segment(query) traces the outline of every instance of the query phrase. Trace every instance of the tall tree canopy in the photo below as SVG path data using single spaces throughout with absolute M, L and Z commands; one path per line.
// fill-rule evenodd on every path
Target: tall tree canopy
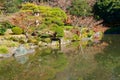
M 96 5 L 95 3 L 94 8 L 95 16 L 96 14 L 97 18 L 100 18 L 104 20 L 105 22 L 115 24 L 120 24 L 120 1 L 118 0 L 97 0 Z

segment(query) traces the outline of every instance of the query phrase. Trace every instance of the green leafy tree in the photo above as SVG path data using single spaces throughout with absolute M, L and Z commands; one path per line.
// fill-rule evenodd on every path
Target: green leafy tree
M 64 36 L 64 32 L 63 28 L 55 24 L 54 23 L 51 27 L 51 29 L 56 35 L 53 36 L 55 37 L 63 37 Z
M 13 13 L 18 11 L 19 9 L 19 5 L 20 5 L 22 1 L 20 0 L 9 0 L 11 1 L 6 0 L 4 4 L 4 7 L 6 11 L 6 13 Z
M 52 28 L 52 32 L 55 33 L 56 33 L 56 37 L 63 37 L 64 36 L 64 32 L 62 28 L 63 25 L 64 27 L 64 22 L 67 18 L 67 16 L 65 12 L 59 8 L 53 7 L 55 8 L 53 8 L 49 6 L 39 6 L 35 4 L 31 3 L 25 3 L 27 4 L 22 4 L 22 6 L 21 11 L 25 12 L 30 11 L 34 13 L 34 12 L 39 11 L 40 13 L 39 17 L 36 17 L 38 18 L 36 19 L 41 18 L 41 22 L 40 25 L 35 29 L 39 32 L 42 30 L 44 33 L 44 29 L 46 33 L 46 30 L 50 30 L 50 32 Z M 45 37 L 46 35 L 47 34 L 44 35 Z M 43 34 L 41 35 L 43 36 Z
M 102 19 L 106 22 L 109 23 L 116 24 L 120 23 L 120 1 L 118 0 L 97 0 L 96 4 L 94 6 L 94 10 L 95 14 L 98 19 Z
M 90 6 L 88 4 L 86 0 L 73 0 L 71 4 L 72 5 L 68 7 L 68 12 L 69 10 L 70 14 L 78 16 L 87 16 L 91 15 L 91 10 L 92 10 Z

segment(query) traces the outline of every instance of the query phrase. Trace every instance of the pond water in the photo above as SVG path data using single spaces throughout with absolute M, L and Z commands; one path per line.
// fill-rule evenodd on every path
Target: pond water
M 0 80 L 120 80 L 120 35 L 105 35 L 103 38 L 102 42 L 99 44 L 90 44 L 86 46 L 78 43 L 74 43 L 66 46 L 62 46 L 61 49 L 57 48 L 50 48 L 46 47 L 38 49 L 36 49 L 36 53 L 31 55 L 23 56 L 15 58 L 9 58 L 0 60 Z

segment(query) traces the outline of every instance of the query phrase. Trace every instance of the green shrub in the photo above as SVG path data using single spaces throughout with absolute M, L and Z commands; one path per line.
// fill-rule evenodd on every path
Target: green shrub
M 64 32 L 63 28 L 59 27 L 57 29 L 56 27 L 57 37 L 63 37 L 64 36 Z
M 59 8 L 54 8 L 42 6 L 39 6 L 39 11 L 40 9 L 41 14 L 44 18 L 45 23 L 48 24 L 54 23 L 60 26 L 63 25 L 64 25 L 64 20 L 66 20 L 67 16 L 64 11 Z
M 46 17 L 44 21 L 45 24 L 48 25 L 52 24 L 52 23 L 56 24 L 60 26 L 63 26 L 64 24 L 64 22 L 60 19 L 56 17 Z
M 89 38 L 93 36 L 95 34 L 94 31 L 90 30 L 89 29 L 87 37 Z
M 36 5 L 32 3 L 25 3 L 27 4 L 22 4 L 22 6 L 21 10 L 27 11 L 30 10 L 33 12 L 39 11 L 40 12 L 40 16 L 42 16 L 43 21 L 42 22 L 43 24 L 48 25 L 52 24 L 52 23 L 56 24 L 60 26 L 63 26 L 64 25 L 64 21 L 67 19 L 67 15 L 66 14 L 62 9 L 58 8 L 53 8 L 49 6 L 42 6 Z
M 1 22 L 0 25 L 0 35 L 3 35 L 6 31 L 6 30 L 15 26 L 12 25 L 8 22 Z
M 0 28 L 0 35 L 3 35 L 6 31 L 6 29 L 4 28 Z
M 23 4 L 21 10 L 28 11 L 26 10 L 30 10 L 34 12 L 35 11 L 39 11 L 40 13 L 40 17 L 42 17 L 41 23 L 37 29 L 39 30 L 49 28 L 47 29 L 52 28 L 53 31 L 56 32 L 57 32 L 57 38 L 58 36 L 61 37 L 65 34 L 64 33 L 63 28 L 59 26 L 64 26 L 64 22 L 67 18 L 67 16 L 65 12 L 59 8 L 53 8 L 49 6 L 41 6 L 30 3 L 25 3 L 27 4 Z M 58 27 L 55 27 L 56 25 Z M 40 35 L 42 35 L 41 33 Z M 54 25 L 55 23 L 55 26 Z
M 53 18 L 52 21 L 52 23 L 54 23 L 60 26 L 63 26 L 64 24 L 64 22 L 58 19 Z
M 76 34 L 73 35 L 73 40 L 80 40 L 79 36 Z
M 71 4 L 72 5 L 68 7 L 68 12 L 69 10 L 70 14 L 78 16 L 85 16 L 83 17 L 91 15 L 91 11 L 92 9 L 88 4 L 86 0 L 73 0 Z
M 47 26 L 47 25 L 43 23 L 39 26 L 39 30 L 46 28 Z
M 66 14 L 62 9 L 58 8 L 52 8 L 52 9 L 48 11 L 51 12 L 47 14 L 50 14 L 48 15 L 57 19 L 58 18 L 63 21 L 64 20 L 68 17 L 67 16 Z
M 8 1 L 5 1 L 4 6 L 4 7 L 6 11 L 6 13 L 13 13 L 18 11 L 19 9 L 19 7 L 18 7 L 20 4 L 21 3 L 20 0 L 19 1 L 17 0 L 12 0 Z
M 23 30 L 19 27 L 13 27 L 12 30 L 13 33 L 18 35 L 23 33 Z
M 8 48 L 5 46 L 0 46 L 0 53 L 4 54 L 7 53 L 8 53 Z
M 9 29 L 10 27 L 10 29 L 14 27 L 15 26 L 11 24 L 7 21 L 3 22 L 0 23 L 3 27 L 4 25 L 4 28 Z
M 97 0 L 96 5 L 95 3 L 94 8 L 95 16 L 99 19 L 103 19 L 105 22 L 110 23 L 116 23 L 114 24 L 119 23 L 120 23 L 120 1 L 118 0 Z
M 53 25 L 51 28 L 51 29 L 53 32 L 57 33 L 56 36 L 57 37 L 63 37 L 64 35 L 64 31 L 62 27 L 57 25 Z
M 52 23 L 52 18 L 50 17 L 46 17 L 45 19 L 44 17 L 44 22 L 42 23 L 46 23 L 44 24 L 48 25 Z
M 38 6 L 32 3 L 24 3 L 26 4 L 22 4 L 22 6 L 21 10 L 33 10 L 33 11 L 39 8 L 38 7 Z
M 6 28 L 4 26 L 0 24 L 0 35 L 2 35 L 6 32 Z

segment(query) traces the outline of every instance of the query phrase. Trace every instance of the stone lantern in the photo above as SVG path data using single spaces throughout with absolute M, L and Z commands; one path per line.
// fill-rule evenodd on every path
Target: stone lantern
M 35 9 L 34 12 L 34 16 L 39 17 L 40 15 L 40 11 L 37 9 Z M 35 20 L 35 24 L 37 27 L 40 23 L 39 22 L 39 20 Z
M 34 10 L 34 16 L 40 16 L 40 11 L 38 10 Z
M 39 20 L 36 20 L 35 23 L 36 27 L 37 26 L 40 24 Z

